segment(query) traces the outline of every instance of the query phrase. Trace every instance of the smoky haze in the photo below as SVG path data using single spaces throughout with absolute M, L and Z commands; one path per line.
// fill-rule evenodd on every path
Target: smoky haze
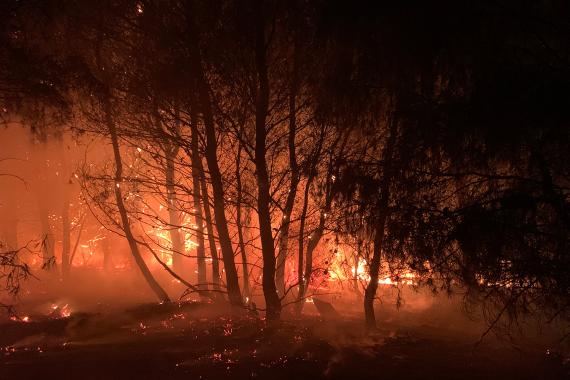
M 552 379 L 569 374 L 570 317 L 570 112 L 569 6 L 566 1 L 408 1 L 198 0 L 0 1 L 0 377 L 151 378 L 307 378 L 455 378 Z

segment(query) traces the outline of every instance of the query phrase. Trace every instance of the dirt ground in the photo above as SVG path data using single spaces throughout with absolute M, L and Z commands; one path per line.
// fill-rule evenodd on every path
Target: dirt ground
M 346 316 L 338 320 L 324 320 L 316 314 L 299 318 L 287 317 L 279 324 L 267 325 L 263 319 L 248 313 L 232 313 L 201 303 L 146 304 L 121 310 L 113 309 L 87 313 L 76 312 L 68 316 L 59 308 L 47 316 L 31 316 L 25 320 L 7 320 L 0 325 L 0 379 L 223 379 L 385 379 L 569 379 L 570 367 L 568 360 L 556 352 L 534 347 L 521 348 L 493 339 L 487 339 L 475 347 L 477 333 L 463 326 L 430 322 L 410 324 L 389 314 L 380 314 L 379 329 L 373 332 L 365 331 L 359 316 Z

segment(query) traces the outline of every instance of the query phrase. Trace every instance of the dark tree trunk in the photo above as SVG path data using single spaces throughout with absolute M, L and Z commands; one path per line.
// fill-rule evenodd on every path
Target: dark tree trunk
M 217 155 L 217 141 L 209 89 L 204 73 L 201 60 L 201 54 L 198 41 L 198 34 L 195 26 L 193 5 L 190 1 L 188 5 L 189 44 L 191 60 L 191 69 L 194 75 L 198 100 L 193 106 L 199 105 L 203 116 L 206 138 L 205 154 L 212 183 L 214 214 L 224 265 L 228 295 L 231 305 L 242 305 L 242 301 L 238 278 L 225 211 L 225 203 L 222 177 L 220 172 Z
M 202 199 L 201 184 L 202 170 L 201 159 L 199 153 L 198 129 L 195 123 L 197 122 L 197 115 L 195 115 L 195 110 L 191 110 L 192 119 L 191 134 L 191 155 L 192 171 L 194 216 L 195 216 L 197 247 L 196 245 L 198 274 L 198 287 L 201 289 L 208 289 L 207 285 L 205 245 L 204 232 L 203 234 L 204 224 L 202 206 Z M 217 254 L 216 256 L 216 263 L 217 261 Z
M 42 251 L 43 251 L 43 264 L 47 270 L 48 269 L 55 266 L 55 254 L 54 249 L 55 241 L 54 236 L 49 220 L 49 211 L 44 199 L 42 195 L 37 195 L 40 197 L 39 202 L 39 214 L 42 232 L 42 238 L 44 239 Z
M 305 274 L 304 269 L 304 233 L 308 208 L 309 192 L 312 181 L 312 176 L 309 176 L 305 185 L 303 205 L 301 214 L 298 241 L 298 264 L 297 268 L 299 289 L 296 310 L 297 314 L 301 314 L 304 304 L 304 297 L 309 284 L 305 282 L 307 277 Z
M 71 186 L 67 183 L 64 183 L 63 196 L 62 223 L 62 255 L 61 259 L 62 263 L 62 277 L 64 281 L 68 279 L 70 270 L 70 261 L 71 239 L 71 233 L 69 213 L 70 213 L 69 186 Z
M 138 245 L 132 233 L 128 216 L 123 200 L 123 196 L 120 186 L 122 182 L 122 161 L 120 153 L 117 133 L 115 124 L 113 119 L 109 94 L 104 100 L 104 109 L 107 127 L 111 138 L 116 168 L 115 171 L 115 178 L 114 194 L 121 220 L 121 225 L 126 237 L 133 257 L 145 279 L 160 301 L 165 302 L 170 302 L 168 295 L 152 275 L 140 253 Z
M 275 284 L 275 269 L 276 265 L 274 241 L 273 237 L 270 210 L 270 186 L 266 158 L 266 120 L 269 104 L 269 85 L 266 60 L 266 49 L 264 17 L 263 12 L 263 3 L 259 0 L 256 4 L 256 46 L 255 51 L 258 86 L 257 91 L 255 129 L 256 133 L 255 146 L 255 164 L 256 168 L 258 193 L 257 200 L 258 214 L 262 249 L 263 271 L 262 286 L 266 304 L 266 315 L 268 320 L 274 320 L 279 319 L 281 310 L 281 303 Z
M 308 238 L 306 257 L 304 276 L 304 283 L 307 285 L 304 289 L 305 293 L 311 278 L 312 272 L 313 254 L 321 239 L 324 233 L 327 215 L 330 210 L 333 196 L 331 186 L 332 188 L 332 181 L 331 179 L 333 166 L 331 161 L 327 173 L 326 190 L 324 210 L 320 213 L 318 226 Z M 302 293 L 302 297 L 306 296 Z
M 290 115 L 289 144 L 289 151 L 291 171 L 291 179 L 289 191 L 286 201 L 279 235 L 279 248 L 277 258 L 277 266 L 276 281 L 279 295 L 283 296 L 286 290 L 285 279 L 285 275 L 286 261 L 288 253 L 289 238 L 289 234 L 291 222 L 291 217 L 296 198 L 297 190 L 300 179 L 300 174 L 296 159 L 295 146 L 295 136 L 296 130 L 295 115 Z M 292 112 L 295 112 L 294 100 L 292 100 Z
M 70 270 L 71 231 L 70 210 L 70 199 L 71 185 L 68 160 L 67 160 L 64 147 L 62 143 L 59 144 L 61 158 L 60 156 L 62 167 L 62 193 L 63 197 L 62 204 L 62 253 L 61 257 L 62 269 L 62 278 L 64 281 L 68 279 Z
M 360 299 L 362 298 L 362 294 L 359 287 L 359 278 L 358 267 L 360 259 L 362 256 L 362 238 L 361 240 L 359 236 L 357 239 L 357 248 L 354 257 L 354 265 L 355 271 L 354 269 L 353 284 L 354 290 L 357 298 Z
M 305 229 L 309 200 L 309 194 L 312 183 L 316 175 L 316 168 L 322 149 L 324 138 L 324 129 L 322 132 L 315 150 L 311 158 L 308 162 L 308 177 L 305 185 L 302 211 L 300 217 L 300 223 L 298 241 L 298 276 L 299 290 L 297 300 L 297 305 L 296 312 L 300 315 L 304 305 L 304 300 L 310 281 L 312 269 L 312 254 L 311 257 L 311 263 L 308 263 L 308 257 L 306 261 L 304 256 L 305 234 Z M 308 268 L 309 272 L 306 271 Z
M 208 189 L 204 172 L 201 170 L 202 175 L 200 179 L 202 192 L 202 197 L 204 208 L 204 215 L 206 224 L 208 241 L 209 249 L 212 260 L 212 280 L 214 289 L 219 290 L 221 277 L 220 274 L 220 268 L 218 252 L 216 244 L 216 240 L 214 232 L 214 225 L 211 214 L 210 207 L 210 199 Z
M 241 255 L 243 278 L 243 292 L 245 297 L 250 297 L 249 276 L 247 254 L 244 238 L 244 227 L 242 221 L 242 204 L 243 200 L 241 176 L 241 153 L 242 147 L 240 143 L 236 157 L 236 187 L 237 191 L 236 208 L 236 225 L 238 232 L 239 247 Z
M 240 290 L 231 241 L 229 233 L 225 211 L 224 193 L 222 180 L 218 165 L 216 154 L 216 141 L 213 123 L 207 129 L 207 140 L 206 155 L 210 174 L 212 182 L 214 207 L 214 216 L 218 233 L 218 237 L 221 249 L 225 272 L 228 294 L 230 302 L 235 305 L 241 305 L 242 303 Z
M 276 268 L 276 283 L 277 289 L 279 296 L 284 297 L 286 290 L 286 283 L 285 274 L 288 251 L 291 211 L 287 211 L 287 209 L 285 209 L 281 226 L 279 233 L 278 248 Z
M 78 223 L 79 229 L 79 230 L 77 234 L 74 246 L 69 259 L 69 265 L 71 269 L 73 262 L 73 261 L 77 251 L 81 238 L 82 233 L 85 225 L 85 220 L 86 216 L 84 215 L 80 220 L 79 225 Z
M 220 275 L 219 260 L 214 231 L 214 226 L 211 214 L 209 193 L 199 148 L 199 131 L 198 126 L 197 103 L 193 97 L 194 106 L 190 108 L 191 120 L 191 129 L 192 137 L 191 146 L 192 174 L 198 176 L 199 183 L 200 199 L 194 199 L 195 204 L 197 202 L 203 204 L 203 216 L 202 233 L 204 221 L 206 226 L 207 236 L 210 254 L 212 261 L 212 281 L 214 290 L 220 290 Z M 205 254 L 205 246 L 204 248 L 204 256 Z
M 305 270 L 306 278 L 306 282 L 309 283 L 312 270 L 312 263 L 313 253 L 320 241 L 323 235 L 325 224 L 325 216 L 326 212 L 321 212 L 319 220 L 319 224 L 313 233 L 309 236 L 309 240 L 307 245 L 306 262 Z
M 373 255 L 369 267 L 370 281 L 365 290 L 364 301 L 364 305 L 365 319 L 367 327 L 372 328 L 376 327 L 376 322 L 374 308 L 374 301 L 378 287 L 379 273 L 381 261 L 381 252 L 384 233 L 384 228 L 386 219 L 386 215 L 384 213 L 377 222 L 377 224 L 374 235 Z
M 174 272 L 183 275 L 185 269 L 183 265 L 185 250 L 184 244 L 181 238 L 179 230 L 181 223 L 177 208 L 177 198 L 175 184 L 175 161 L 178 151 L 178 147 L 174 148 L 168 144 L 165 149 L 166 166 L 165 171 L 168 209 L 169 217 L 169 233 L 171 238 L 172 248 L 172 268 Z
M 374 217 L 375 228 L 374 231 L 373 256 L 369 265 L 370 281 L 365 290 L 364 301 L 364 305 L 365 319 L 367 327 L 372 328 L 376 327 L 376 322 L 374 308 L 374 301 L 378 285 L 379 273 L 381 261 L 381 254 L 385 231 L 385 225 L 389 215 L 388 207 L 390 198 L 390 189 L 393 176 L 393 159 L 397 135 L 397 124 L 392 115 L 389 120 L 388 138 L 383 153 L 383 175 L 380 190 L 379 199 Z
M 288 253 L 290 223 L 298 187 L 300 180 L 300 170 L 297 162 L 296 147 L 296 142 L 297 122 L 296 118 L 297 114 L 297 95 L 299 84 L 299 31 L 295 28 L 294 32 L 293 66 L 291 72 L 290 90 L 289 99 L 289 126 L 288 141 L 289 161 L 291 172 L 290 186 L 284 209 L 282 222 L 279 234 L 279 247 L 277 257 L 276 279 L 277 289 L 280 296 L 284 296 L 286 289 L 286 280 L 285 276 L 286 264 Z M 295 23 L 297 23 L 297 16 L 296 1 L 292 1 L 292 5 L 294 8 L 292 14 Z
M 101 241 L 103 254 L 103 267 L 104 271 L 109 272 L 112 270 L 113 263 L 112 260 L 111 249 L 110 238 L 110 234 L 107 233 L 103 240 Z

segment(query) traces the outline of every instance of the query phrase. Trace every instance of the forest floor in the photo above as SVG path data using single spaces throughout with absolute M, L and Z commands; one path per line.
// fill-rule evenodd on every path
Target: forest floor
M 285 319 L 278 324 L 268 326 L 263 319 L 244 313 L 238 315 L 220 311 L 207 304 L 194 303 L 160 305 L 148 304 L 121 310 L 111 310 L 95 313 L 74 313 L 67 317 L 63 307 L 46 316 L 31 316 L 24 320 L 7 320 L 0 324 L 0 379 L 183 379 L 295 379 L 486 379 L 569 379 L 570 362 L 556 353 L 518 348 L 490 338 L 475 346 L 476 335 L 471 331 L 429 324 L 404 325 L 395 318 L 380 319 L 378 331 L 368 332 L 363 329 L 361 318 L 356 316 L 326 321 L 316 315 Z

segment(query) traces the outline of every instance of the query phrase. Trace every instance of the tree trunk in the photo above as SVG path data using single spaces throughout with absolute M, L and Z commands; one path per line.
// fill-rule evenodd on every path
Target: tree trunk
M 283 218 L 279 238 L 279 246 L 277 258 L 277 265 L 276 282 L 279 295 L 284 296 L 286 289 L 286 281 L 285 274 L 288 251 L 290 223 L 292 212 L 295 202 L 298 187 L 300 180 L 300 170 L 297 162 L 296 149 L 296 139 L 297 125 L 296 121 L 297 105 L 296 101 L 299 84 L 299 33 L 295 24 L 293 40 L 294 40 L 293 55 L 293 65 L 291 73 L 289 100 L 289 126 L 288 141 L 289 161 L 291 172 L 291 176 L 289 192 L 287 197 L 283 214 Z M 298 15 L 296 5 L 296 0 L 292 2 L 293 9 L 292 13 L 293 21 L 296 24 Z
M 226 281 L 229 299 L 232 304 L 237 305 L 241 305 L 242 303 L 240 290 L 231 241 L 229 233 L 225 211 L 224 193 L 222 180 L 216 155 L 216 142 L 214 129 L 213 125 L 210 125 L 207 140 L 206 154 L 207 158 L 208 166 L 212 182 L 214 207 L 214 216 L 218 233 L 218 237 L 221 249 L 226 277 Z
M 70 261 L 71 239 L 71 233 L 69 213 L 70 213 L 69 186 L 71 185 L 66 182 L 65 181 L 63 185 L 63 198 L 62 221 L 62 255 L 61 259 L 62 265 L 62 277 L 64 281 L 68 279 L 70 270 Z
M 240 168 L 241 160 L 241 151 L 242 147 L 240 143 L 236 157 L 236 186 L 237 190 L 236 209 L 236 225 L 238 232 L 239 247 L 242 261 L 243 283 L 243 289 L 244 297 L 250 297 L 249 276 L 246 247 L 245 246 L 242 219 L 242 204 L 243 198 Z
M 172 268 L 174 272 L 183 275 L 185 271 L 183 260 L 185 252 L 184 244 L 181 238 L 179 229 L 181 225 L 181 223 L 177 208 L 177 198 L 175 186 L 175 161 L 179 147 L 174 148 L 169 145 L 165 148 L 166 165 L 165 170 L 168 209 L 169 217 L 169 233 L 171 238 L 172 248 Z
M 145 279 L 160 301 L 165 302 L 170 302 L 168 295 L 152 275 L 140 253 L 137 243 L 132 233 L 128 216 L 127 211 L 123 202 L 123 195 L 120 187 L 122 182 L 122 161 L 120 153 L 117 133 L 115 124 L 113 119 L 109 94 L 104 100 L 104 109 L 107 127 L 111 138 L 116 168 L 115 171 L 115 179 L 114 194 L 121 220 L 121 224 L 129 245 L 133 257 Z
M 202 193 L 202 199 L 204 207 L 204 215 L 206 224 L 208 241 L 209 248 L 212 261 L 212 280 L 214 289 L 219 291 L 221 277 L 220 275 L 219 260 L 214 231 L 214 225 L 211 214 L 210 207 L 210 199 L 208 189 L 204 172 L 201 170 L 202 174 L 200 178 Z M 200 166 L 201 168 L 201 161 Z
M 210 254 L 212 261 L 212 281 L 214 290 L 220 290 L 220 278 L 219 259 L 215 239 L 214 228 L 210 208 L 209 194 L 205 175 L 199 148 L 199 131 L 198 126 L 197 103 L 194 97 L 191 97 L 193 104 L 190 109 L 191 121 L 191 150 L 192 170 L 193 180 L 195 173 L 199 182 L 197 190 L 195 186 L 193 192 L 201 195 L 198 199 L 193 198 L 195 204 L 202 202 L 203 208 L 203 219 L 202 224 L 197 224 L 201 229 L 203 242 L 206 243 L 203 234 L 203 226 L 205 221 Z M 204 247 L 204 257 L 205 255 L 205 245 Z M 198 207 L 195 212 L 198 212 Z M 194 181 L 193 186 L 196 185 Z
M 54 248 L 55 242 L 54 235 L 51 228 L 49 220 L 49 211 L 44 198 L 43 200 L 43 196 L 38 194 L 39 200 L 39 214 L 42 232 L 42 238 L 44 239 L 43 246 L 43 264 L 46 269 L 50 269 L 51 267 L 55 267 L 55 255 Z
M 309 279 L 312 271 L 312 261 L 313 253 L 320 241 L 323 235 L 324 231 L 326 216 L 326 210 L 325 212 L 321 212 L 319 220 L 319 224 L 317 228 L 309 237 L 309 241 L 307 247 L 307 260 L 305 272 L 309 274 Z
M 380 189 L 379 199 L 376 211 L 375 229 L 374 236 L 373 256 L 369 266 L 370 277 L 370 281 L 365 290 L 364 301 L 364 308 L 366 325 L 370 328 L 376 328 L 376 323 L 375 314 L 373 305 L 378 285 L 378 281 L 381 259 L 381 251 L 384 238 L 386 221 L 389 216 L 389 212 L 388 208 L 390 196 L 390 188 L 393 177 L 392 169 L 394 165 L 392 161 L 396 143 L 397 125 L 392 114 L 389 120 L 389 134 L 383 154 L 383 176 Z
M 258 214 L 262 249 L 263 271 L 262 286 L 266 304 L 266 315 L 268 320 L 274 320 L 279 319 L 281 310 L 281 301 L 277 293 L 275 282 L 275 269 L 276 265 L 274 241 L 273 237 L 270 210 L 270 188 L 266 157 L 266 120 L 269 104 L 269 85 L 266 61 L 266 46 L 264 26 L 263 3 L 258 1 L 256 5 L 256 45 L 255 50 L 258 85 L 257 92 L 255 129 L 256 133 L 255 146 L 255 164 L 256 168 L 258 193 L 257 200 Z
M 196 111 L 191 109 L 191 114 L 192 118 L 191 123 L 191 155 L 192 171 L 194 216 L 195 216 L 197 247 L 196 245 L 198 276 L 198 289 L 208 289 L 207 282 L 205 254 L 204 223 L 201 203 L 202 199 L 201 192 L 201 184 L 202 170 L 201 159 L 199 153 L 198 129 L 196 124 L 197 120 Z M 217 261 L 217 252 L 216 254 L 216 263 Z
M 362 238 L 361 240 L 359 236 L 357 239 L 357 247 L 356 251 L 354 255 L 354 268 L 353 285 L 354 289 L 357 299 L 361 299 L 362 295 L 362 294 L 359 287 L 359 278 L 358 267 L 360 259 L 362 256 Z
M 332 163 L 331 163 L 327 172 L 326 191 L 326 196 L 324 210 L 320 212 L 319 223 L 317 227 L 309 237 L 307 247 L 305 269 L 305 277 L 304 282 L 308 285 L 310 281 L 312 273 L 313 254 L 321 239 L 324 232 L 327 214 L 330 210 L 333 196 L 331 188 L 332 184 L 331 175 Z
M 323 129 L 317 145 L 311 159 L 308 163 L 308 177 L 305 185 L 302 212 L 301 211 L 298 244 L 298 278 L 299 286 L 298 299 L 296 311 L 299 316 L 301 314 L 304 304 L 304 298 L 308 288 L 312 270 L 312 254 L 311 257 L 311 263 L 306 262 L 304 261 L 305 228 L 309 199 L 309 194 L 312 183 L 316 175 L 316 168 L 322 149 L 324 138 L 324 131 Z M 305 271 L 309 268 L 309 272 Z
M 78 226 L 79 226 L 79 230 L 77 234 L 75 243 L 69 259 L 69 265 L 71 269 L 73 262 L 73 261 L 77 251 L 80 241 L 83 230 L 86 223 L 85 220 L 86 216 L 84 215 L 80 220 Z
M 68 159 L 66 156 L 66 151 L 64 141 L 59 141 L 59 149 L 61 164 L 62 165 L 61 172 L 62 196 L 63 194 L 62 205 L 62 252 L 61 256 L 62 270 L 62 278 L 65 282 L 68 279 L 70 270 L 71 237 L 70 204 L 70 195 L 72 184 L 70 177 L 71 176 Z
M 298 265 L 297 269 L 299 289 L 297 302 L 296 313 L 300 316 L 304 305 L 304 297 L 309 284 L 306 282 L 306 278 L 304 270 L 304 234 L 308 204 L 309 192 L 312 181 L 312 176 L 309 176 L 305 185 L 303 205 L 301 214 L 298 241 Z
M 112 269 L 112 259 L 111 255 L 110 234 L 106 233 L 104 238 L 101 242 L 103 254 L 103 268 L 105 272 L 110 272 Z
M 236 305 L 242 305 L 242 301 L 237 272 L 225 212 L 225 205 L 223 183 L 218 163 L 217 152 L 217 141 L 209 90 L 204 73 L 201 60 L 201 54 L 198 41 L 198 35 L 194 21 L 195 13 L 191 1 L 188 5 L 189 44 L 191 61 L 191 68 L 195 77 L 198 102 L 203 115 L 206 138 L 205 154 L 212 183 L 214 208 L 214 217 L 216 224 L 224 265 L 228 295 L 231 304 Z M 194 91 L 190 97 L 194 98 Z
M 276 285 L 279 296 L 284 297 L 286 290 L 286 281 L 285 277 L 287 256 L 288 254 L 289 237 L 290 223 L 291 212 L 284 212 L 283 219 L 280 230 L 279 234 L 277 259 L 276 268 Z
M 384 229 L 386 218 L 386 214 L 384 213 L 377 222 L 378 223 L 375 230 L 374 237 L 373 256 L 369 266 L 370 281 L 365 290 L 364 301 L 364 305 L 365 319 L 367 327 L 372 328 L 376 328 L 376 322 L 374 308 L 374 301 L 378 285 L 379 274 L 381 259 L 381 251 L 384 233 Z

